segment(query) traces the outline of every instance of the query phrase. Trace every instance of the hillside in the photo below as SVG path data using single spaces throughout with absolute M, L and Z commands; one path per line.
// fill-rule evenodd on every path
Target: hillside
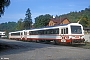
M 70 21 L 71 22 L 76 22 L 80 20 L 80 23 L 85 27 L 89 27 L 90 25 L 90 7 L 86 8 L 85 9 L 78 12 L 77 11 L 68 13 L 69 14 L 65 14 L 58 16 L 61 17 L 67 17 Z
M 85 9 L 78 12 L 77 11 L 68 13 L 69 14 L 64 14 L 57 17 L 67 17 L 70 21 L 71 22 L 75 22 L 80 21 L 80 25 L 81 24 L 85 27 L 90 27 L 90 7 L 86 8 Z M 0 31 L 8 31 L 6 32 L 12 31 L 16 31 L 17 29 L 17 25 L 20 25 L 19 27 L 21 27 L 21 25 L 19 23 L 13 22 L 9 22 L 5 23 L 1 23 L 0 26 Z M 23 23 L 22 21 L 21 23 Z

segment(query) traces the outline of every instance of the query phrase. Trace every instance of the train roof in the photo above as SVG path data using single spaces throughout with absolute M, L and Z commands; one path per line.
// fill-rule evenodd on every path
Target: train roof
M 30 30 L 39 29 L 50 28 L 61 26 L 65 26 L 69 24 L 61 24 L 63 25 L 59 25 L 51 26 L 46 26 L 38 28 L 27 29 L 25 30 Z
M 56 28 L 60 26 L 64 26 L 71 25 L 80 25 L 82 24 L 74 23 L 71 23 L 67 24 L 63 24 L 52 26 L 47 26 L 38 28 L 26 29 L 27 30 L 33 30 L 40 29 L 49 28 L 47 29 L 51 28 L 56 27 Z
M 23 30 L 19 31 L 9 32 L 9 34 L 12 33 L 23 32 Z
M 40 30 L 49 29 L 53 28 L 51 29 L 57 28 L 61 26 L 65 26 L 65 27 L 69 25 L 80 25 L 82 24 L 74 23 L 70 23 L 68 24 L 64 24 L 52 26 L 48 26 L 39 28 L 28 29 L 19 31 L 9 32 L 9 33 L 22 32 L 28 30 L 35 31 L 36 30 Z

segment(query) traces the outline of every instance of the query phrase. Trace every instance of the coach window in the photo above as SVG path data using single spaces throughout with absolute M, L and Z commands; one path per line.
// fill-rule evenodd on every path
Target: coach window
M 13 36 L 16 35 L 20 35 L 20 31 L 19 33 L 14 33 L 10 34 Z
M 33 35 L 33 31 L 31 31 L 31 35 Z
M 44 30 L 44 34 L 47 34 L 47 30 Z
M 59 29 L 55 29 L 55 34 L 59 34 Z
M 68 28 L 63 28 L 65 29 L 61 29 L 61 34 L 68 34 Z
M 27 35 L 27 32 L 24 32 L 24 35 Z
M 66 28 L 66 34 L 68 34 L 68 28 Z
M 14 34 L 16 35 L 20 35 L 20 31 L 19 33 Z
M 36 35 L 36 32 L 38 31 L 33 31 L 33 35 Z
M 31 31 L 29 31 L 29 35 L 31 35 Z
M 40 29 L 38 32 L 38 35 L 42 34 L 41 33 Z
M 38 31 L 38 35 L 42 34 L 41 33 L 41 31 Z
M 39 31 L 34 31 L 34 35 L 37 35 L 37 32 Z
M 45 34 L 49 34 L 49 30 L 46 30 L 47 33 Z
M 53 34 L 53 29 L 50 29 L 49 32 L 49 34 Z
M 53 29 L 49 29 L 49 34 L 53 34 Z
M 33 35 L 36 35 L 37 33 L 37 31 L 33 31 Z
M 54 30 L 53 28 L 53 34 L 56 34 L 57 33 L 55 28 Z
M 16 34 L 16 35 L 20 35 L 20 32 Z
M 63 34 L 63 29 L 61 29 L 61 34 Z
M 35 34 L 38 35 L 38 31 L 36 31 Z
M 42 30 L 42 34 L 44 34 L 44 30 Z
M 32 35 L 32 31 L 29 31 L 29 34 Z
M 22 35 L 23 35 L 22 31 L 21 34 Z
M 33 35 L 37 34 L 36 33 L 36 31 L 33 31 Z
M 40 35 L 40 31 L 36 31 L 39 33 L 36 34 Z
M 44 32 L 45 31 L 41 30 L 39 32 L 40 35 L 44 34 Z
M 64 27 L 63 31 L 64 29 L 64 34 L 66 34 L 66 29 Z
M 25 31 L 24 34 L 25 36 Z
M 68 28 L 63 28 L 65 29 L 61 29 L 61 34 L 68 34 Z

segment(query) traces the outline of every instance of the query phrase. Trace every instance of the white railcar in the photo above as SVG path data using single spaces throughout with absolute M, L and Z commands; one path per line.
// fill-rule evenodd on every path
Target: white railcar
M 81 24 L 75 23 L 72 23 L 68 24 L 64 24 L 56 26 L 47 27 L 34 29 L 24 30 L 21 31 L 23 32 L 17 31 L 20 32 L 20 36 L 18 37 L 17 35 L 18 39 L 25 40 L 27 40 L 32 41 L 30 40 L 34 41 L 32 40 L 37 41 L 47 41 L 45 42 L 49 41 L 47 42 L 54 41 L 56 43 L 63 43 L 76 44 L 83 44 L 85 40 L 84 37 L 83 26 Z M 12 38 L 12 34 L 16 32 L 11 32 L 9 33 L 10 37 L 8 38 Z M 13 38 L 16 38 L 16 36 L 13 36 Z
M 0 32 L 0 38 L 5 37 L 5 32 Z
M 14 32 L 9 32 L 9 39 L 16 39 L 21 40 L 23 32 L 24 31 L 16 31 Z

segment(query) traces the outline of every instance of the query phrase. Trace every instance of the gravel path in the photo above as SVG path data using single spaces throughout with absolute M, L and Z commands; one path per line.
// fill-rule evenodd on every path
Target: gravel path
M 90 50 L 89 49 L 85 49 L 77 47 L 64 46 L 56 45 L 45 44 L 30 42 L 25 42 L 12 40 L 2 39 L 0 39 L 0 56 L 1 60 L 90 60 Z

